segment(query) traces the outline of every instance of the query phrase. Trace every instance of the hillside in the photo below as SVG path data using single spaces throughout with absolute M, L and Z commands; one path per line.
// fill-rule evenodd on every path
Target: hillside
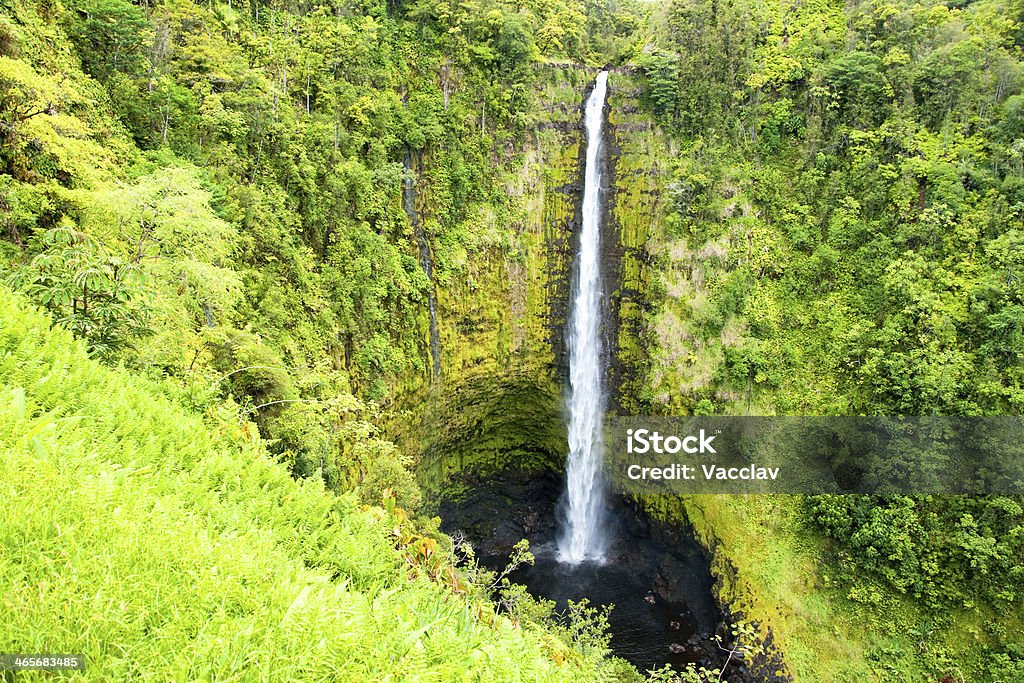
M 334 496 L 317 479 L 299 483 L 267 453 L 252 424 L 227 413 L 203 416 L 182 406 L 180 390 L 125 376 L 87 358 L 83 346 L 7 290 L 0 290 L 0 519 L 0 581 L 5 585 L 0 640 L 6 650 L 81 653 L 87 657 L 87 672 L 75 677 L 91 680 L 388 680 L 596 680 L 614 676 L 616 666 L 598 645 L 575 644 L 562 634 L 495 615 L 488 601 L 470 594 L 455 574 L 419 550 L 427 546 L 398 509 L 361 506 L 350 496 Z

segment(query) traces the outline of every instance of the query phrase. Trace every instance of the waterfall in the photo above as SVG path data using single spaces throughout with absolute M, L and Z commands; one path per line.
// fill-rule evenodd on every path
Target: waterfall
M 602 517 L 604 501 L 602 420 L 605 403 L 603 376 L 606 368 L 602 338 L 602 285 L 600 269 L 601 185 L 601 143 L 608 73 L 604 70 L 598 76 L 585 108 L 585 123 L 587 140 L 581 227 L 573 290 L 574 296 L 570 317 L 570 329 L 568 337 L 570 383 L 568 401 L 569 424 L 568 429 L 569 452 L 566 470 L 566 488 L 564 525 L 558 543 L 558 554 L 561 561 L 576 564 L 586 560 L 603 560 L 605 542 Z
M 415 206 L 415 176 L 413 168 L 411 151 L 407 149 L 404 162 L 407 173 L 403 181 L 404 207 L 407 215 L 413 228 L 420 254 L 420 264 L 429 282 L 428 292 L 429 332 L 429 340 L 432 365 L 432 376 L 436 381 L 440 376 L 441 370 L 440 344 L 437 317 L 437 303 L 432 271 L 432 259 L 428 242 Z

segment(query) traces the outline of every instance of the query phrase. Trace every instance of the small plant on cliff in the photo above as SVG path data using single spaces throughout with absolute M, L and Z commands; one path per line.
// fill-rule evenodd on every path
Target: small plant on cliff
M 667 665 L 660 669 L 649 671 L 648 683 L 706 683 L 721 680 L 722 673 L 720 669 L 709 669 L 703 666 L 697 666 L 688 663 L 686 670 L 680 672 Z
M 661 669 L 649 671 L 648 683 L 716 683 L 726 680 L 725 676 L 730 664 L 752 659 L 764 652 L 758 641 L 754 627 L 748 623 L 739 621 L 734 623 L 730 630 L 732 638 L 730 646 L 724 646 L 722 635 L 716 635 L 714 639 L 720 650 L 726 654 L 726 660 L 720 668 L 710 668 L 689 664 L 684 671 L 677 671 L 667 665 Z

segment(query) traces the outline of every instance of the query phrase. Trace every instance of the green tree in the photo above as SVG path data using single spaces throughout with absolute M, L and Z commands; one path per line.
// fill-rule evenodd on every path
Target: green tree
M 118 353 L 131 346 L 133 341 L 151 332 L 148 326 L 149 309 L 144 302 L 142 273 L 138 265 L 107 254 L 99 244 L 66 221 L 59 226 L 45 231 L 39 240 L 38 253 L 27 265 L 15 271 L 12 277 L 13 284 L 22 289 L 37 303 L 52 313 L 55 321 L 70 330 L 76 337 L 84 340 L 92 354 L 105 361 L 113 362 Z
M 70 19 L 69 35 L 78 47 L 85 69 L 91 74 L 101 79 L 109 78 L 114 72 L 137 73 L 141 66 L 143 57 L 142 48 L 150 36 L 149 24 L 142 10 L 137 6 L 125 0 L 84 0 L 73 6 L 74 12 Z

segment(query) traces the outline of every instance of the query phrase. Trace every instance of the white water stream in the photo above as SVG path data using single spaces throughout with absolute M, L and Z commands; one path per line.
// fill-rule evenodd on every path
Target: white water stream
M 602 337 L 603 288 L 600 269 L 601 183 L 601 145 L 608 72 L 600 72 L 585 108 L 585 122 L 587 141 L 581 228 L 573 291 L 574 298 L 570 315 L 569 351 L 570 389 L 568 400 L 569 423 L 568 428 L 569 452 L 566 470 L 567 483 L 564 526 L 558 542 L 559 561 L 576 564 L 589 560 L 602 562 L 606 543 L 603 525 L 604 500 L 602 419 L 605 406 L 604 375 L 606 369 Z

